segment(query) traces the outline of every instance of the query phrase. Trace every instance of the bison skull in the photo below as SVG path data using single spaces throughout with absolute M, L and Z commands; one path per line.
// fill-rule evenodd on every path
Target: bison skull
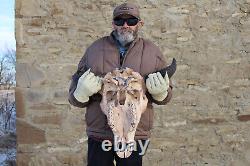
M 102 100 L 100 105 L 102 110 L 106 116 L 110 127 L 113 132 L 115 138 L 118 138 L 118 144 L 124 145 L 134 144 L 134 138 L 137 126 L 140 120 L 142 114 L 146 109 L 148 100 L 145 94 L 145 84 L 143 78 L 139 73 L 135 72 L 132 69 L 127 68 L 118 70 L 118 68 L 112 72 L 106 74 L 103 80 L 104 85 L 102 91 Z M 129 148 L 116 152 L 118 156 L 122 158 L 126 158 L 130 156 L 132 152 Z

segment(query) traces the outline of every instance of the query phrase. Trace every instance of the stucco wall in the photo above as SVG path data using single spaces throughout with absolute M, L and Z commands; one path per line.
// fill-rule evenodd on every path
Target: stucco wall
M 136 0 L 140 6 L 142 18 L 146 21 L 140 36 L 150 39 L 159 46 L 169 64 L 174 56 L 177 60 L 178 66 L 177 73 L 173 76 L 174 90 L 174 95 L 170 103 L 166 106 L 155 106 L 155 117 L 153 133 L 148 151 L 144 159 L 144 166 L 179 166 L 183 165 L 238 166 L 250 166 L 250 10 L 250 0 Z M 69 1 L 51 0 L 16 0 L 15 8 L 16 12 L 17 69 L 17 86 L 16 91 L 17 113 L 17 138 L 18 142 L 17 163 L 21 166 L 31 165 L 38 166 L 52 165 L 57 166 L 78 166 L 86 164 L 86 140 L 84 115 L 86 110 L 76 108 L 70 105 L 67 100 L 67 94 L 71 76 L 76 69 L 78 63 L 86 48 L 95 40 L 111 32 L 112 9 L 121 1 L 103 0 L 99 1 L 87 0 L 73 0 Z

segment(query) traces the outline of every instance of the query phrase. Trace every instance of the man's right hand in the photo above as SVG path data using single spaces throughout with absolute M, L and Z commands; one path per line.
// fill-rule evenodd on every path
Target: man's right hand
M 102 85 L 102 81 L 100 77 L 94 75 L 94 73 L 90 72 L 90 69 L 89 69 L 79 78 L 78 82 L 77 87 L 74 92 L 74 96 L 78 101 L 83 103 L 88 101 L 90 96 L 91 96 L 96 93 L 100 90 L 101 90 Z

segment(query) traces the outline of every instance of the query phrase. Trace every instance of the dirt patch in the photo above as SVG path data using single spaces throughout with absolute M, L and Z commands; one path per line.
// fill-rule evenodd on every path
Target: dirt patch
M 16 146 L 16 134 L 14 133 L 9 133 L 7 134 L 6 134 L 2 136 L 0 136 L 0 149 L 4 149 L 6 148 L 10 149 L 11 148 L 15 148 Z
M 0 165 L 3 166 L 15 166 L 16 164 L 16 134 L 14 133 L 7 133 L 7 134 L 0 136 Z

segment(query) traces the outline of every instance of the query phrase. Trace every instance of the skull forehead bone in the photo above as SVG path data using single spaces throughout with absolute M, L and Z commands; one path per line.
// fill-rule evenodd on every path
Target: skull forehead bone
M 100 104 L 102 111 L 106 115 L 108 123 L 114 135 L 114 137 L 118 138 L 118 142 L 126 145 L 134 143 L 134 138 L 136 130 L 142 114 L 146 109 L 148 100 L 145 94 L 145 84 L 142 76 L 138 73 L 129 68 L 123 69 L 116 69 L 111 72 L 106 74 L 103 80 L 102 100 Z M 117 153 L 119 157 L 124 158 L 131 156 L 131 151 L 127 149 L 123 151 L 118 151 Z

